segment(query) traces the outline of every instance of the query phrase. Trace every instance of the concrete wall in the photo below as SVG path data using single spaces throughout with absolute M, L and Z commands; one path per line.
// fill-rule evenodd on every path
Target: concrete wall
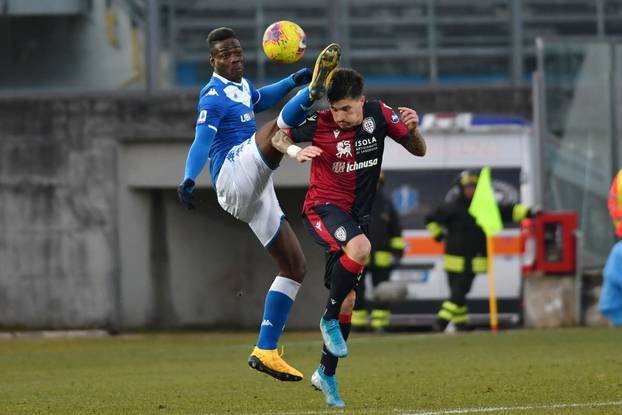
M 219 208 L 204 174 L 198 196 L 203 200 L 199 211 L 187 212 L 177 203 L 174 189 L 181 178 L 186 153 L 192 139 L 197 95 L 193 92 L 147 96 L 136 94 L 117 95 L 0 97 L 0 326 L 59 327 L 233 325 L 255 328 L 260 319 L 264 296 L 277 270 L 247 226 L 234 220 Z M 323 253 L 303 231 L 298 217 L 308 172 L 288 159 L 275 175 L 280 201 L 302 242 L 309 264 L 309 272 L 287 327 L 315 327 L 326 295 L 322 285 Z M 381 94 L 390 105 L 412 105 L 424 112 L 462 110 L 495 112 L 500 111 L 529 115 L 529 90 L 492 89 L 482 90 L 446 90 L 386 92 Z M 260 124 L 275 114 L 263 114 L 258 119 Z M 369 97 L 380 95 L 380 91 L 370 91 Z
M 112 32 L 116 41 L 110 42 L 107 35 L 105 0 L 91 1 L 92 6 L 87 13 L 65 16 L 11 16 L 0 20 L 0 90 L 11 90 L 72 89 L 76 88 L 94 90 L 134 86 L 140 84 L 144 85 L 144 78 L 140 77 L 133 61 L 133 52 L 138 52 L 137 57 L 142 60 L 142 51 L 132 49 L 138 45 L 132 45 L 130 18 L 127 9 L 114 3 L 114 10 L 117 16 L 115 28 Z

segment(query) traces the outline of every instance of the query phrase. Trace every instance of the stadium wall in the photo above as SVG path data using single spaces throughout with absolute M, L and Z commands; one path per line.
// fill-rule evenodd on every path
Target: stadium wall
M 0 325 L 5 328 L 150 327 L 257 327 L 265 293 L 275 274 L 274 266 L 245 224 L 235 222 L 218 207 L 213 191 L 200 190 L 201 209 L 188 213 L 178 204 L 174 190 L 181 177 L 187 149 L 192 140 L 196 103 L 196 91 L 148 96 L 136 93 L 59 96 L 5 96 L 0 99 Z M 382 96 L 389 105 L 409 105 L 423 112 L 458 111 L 514 113 L 528 117 L 531 113 L 530 89 L 491 88 L 455 88 L 412 90 L 369 90 L 368 98 Z M 322 284 L 323 254 L 303 229 L 298 216 L 309 171 L 286 159 L 275 178 L 281 204 L 300 238 L 307 256 L 309 272 L 287 327 L 294 328 L 315 327 L 326 297 Z M 260 124 L 276 114 L 259 114 Z M 199 184 L 210 186 L 205 174 Z

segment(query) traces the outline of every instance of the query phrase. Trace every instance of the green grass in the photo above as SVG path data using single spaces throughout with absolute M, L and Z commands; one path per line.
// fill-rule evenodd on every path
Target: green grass
M 314 414 L 340 412 L 326 411 L 322 394 L 310 388 L 309 379 L 318 362 L 320 345 L 319 333 L 286 333 L 283 339 L 287 361 L 305 373 L 303 382 L 282 383 L 248 368 L 246 361 L 256 334 L 191 334 L 146 334 L 84 339 L 32 339 L 0 340 L 0 414 Z M 613 329 L 566 329 L 541 331 L 519 330 L 498 333 L 478 332 L 454 335 L 397 334 L 381 336 L 356 334 L 351 337 L 349 357 L 341 361 L 338 373 L 343 398 L 348 405 L 345 413 L 384 414 L 416 414 L 428 411 L 437 415 L 461 408 L 483 408 L 478 412 L 453 412 L 458 413 L 581 414 L 622 414 L 622 399 L 622 331 Z M 483 413 L 484 408 L 521 406 L 521 410 L 492 410 Z M 601 406 L 589 406 L 597 403 L 607 403 Z

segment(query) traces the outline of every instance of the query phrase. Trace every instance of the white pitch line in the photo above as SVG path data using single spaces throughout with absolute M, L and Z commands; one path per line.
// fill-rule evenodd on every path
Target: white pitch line
M 508 406 L 492 407 L 447 409 L 434 411 L 412 412 L 406 409 L 392 409 L 380 410 L 380 412 L 393 412 L 402 415 L 444 415 L 467 414 L 488 413 L 501 411 L 505 412 L 535 410 L 550 410 L 572 408 L 603 407 L 614 406 L 622 406 L 622 401 L 610 401 L 608 402 L 578 403 L 566 403 L 542 405 Z M 343 410 L 326 408 L 319 410 L 287 411 L 280 411 L 256 413 L 252 413 L 247 415 L 317 415 L 329 413 L 341 413 L 349 408 L 344 408 Z M 366 408 L 355 411 L 359 414 L 378 413 L 379 408 Z
M 519 406 L 490 407 L 486 408 L 476 408 L 454 409 L 436 411 L 416 412 L 403 412 L 400 410 L 396 411 L 403 415 L 440 415 L 463 414 L 467 414 L 484 413 L 501 411 L 508 412 L 515 411 L 538 410 L 549 410 L 569 408 L 601 407 L 612 406 L 622 406 L 622 401 L 611 401 L 609 402 L 579 403 L 574 403 L 543 405 Z

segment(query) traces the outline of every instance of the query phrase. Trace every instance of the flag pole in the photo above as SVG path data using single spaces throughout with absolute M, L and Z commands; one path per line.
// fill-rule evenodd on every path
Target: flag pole
M 489 303 L 490 323 L 490 327 L 492 332 L 497 332 L 498 328 L 497 302 L 495 290 L 494 263 L 494 252 L 493 235 L 486 235 L 487 247 L 487 261 L 489 281 Z

